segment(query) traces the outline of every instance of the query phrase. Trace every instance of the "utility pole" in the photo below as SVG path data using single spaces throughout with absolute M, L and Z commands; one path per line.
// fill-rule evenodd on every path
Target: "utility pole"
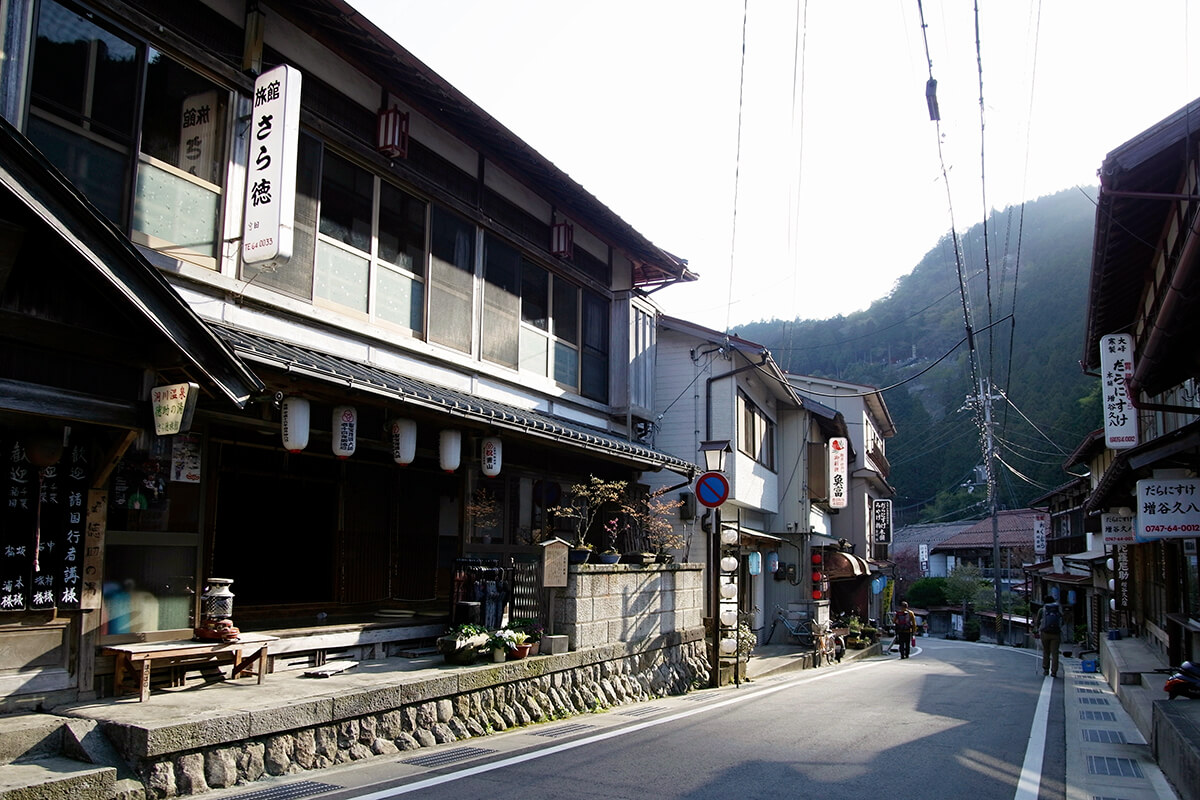
M 1004 645 L 1004 634 L 1002 621 L 1001 558 L 998 525 L 998 509 L 996 475 L 994 467 L 995 448 L 992 414 L 992 394 L 988 378 L 980 378 L 980 398 L 983 405 L 985 446 L 984 450 L 988 505 L 991 519 L 993 546 L 993 578 L 995 593 L 996 620 L 995 625 L 997 645 Z

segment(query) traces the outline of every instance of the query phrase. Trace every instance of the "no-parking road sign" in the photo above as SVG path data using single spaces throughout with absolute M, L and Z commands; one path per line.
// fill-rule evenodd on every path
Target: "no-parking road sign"
M 696 486 L 696 498 L 704 507 L 715 508 L 723 504 L 728 498 L 730 489 L 728 481 L 723 474 L 716 472 L 706 472 L 697 479 Z

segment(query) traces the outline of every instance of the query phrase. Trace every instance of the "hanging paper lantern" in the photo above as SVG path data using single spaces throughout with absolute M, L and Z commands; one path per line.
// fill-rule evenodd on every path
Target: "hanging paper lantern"
M 738 567 L 738 559 L 730 555 L 722 557 L 720 566 L 723 572 L 734 572 Z
M 732 627 L 737 624 L 737 612 L 735 608 L 723 608 L 720 613 L 720 621 L 723 626 Z
M 814 571 L 812 574 L 812 580 L 814 584 L 818 584 L 824 579 L 824 575 L 819 571 Z
M 354 406 L 343 405 L 334 408 L 332 420 L 332 451 L 338 458 L 347 458 L 355 453 L 356 445 L 357 413 Z
M 772 574 L 777 572 L 779 568 L 779 554 L 775 551 L 770 551 L 767 556 L 767 566 L 768 572 L 772 573 Z
M 495 477 L 500 473 L 502 464 L 502 441 L 497 437 L 485 437 L 481 444 L 481 468 L 484 475 L 488 477 Z
M 415 421 L 408 419 L 397 419 L 392 422 L 391 429 L 392 451 L 394 462 L 400 465 L 407 465 L 412 463 L 415 458 L 417 430 Z
M 820 565 L 822 562 L 822 557 L 820 553 L 813 553 L 811 557 L 811 563 L 815 565 Z
M 454 472 L 460 464 L 461 454 L 461 431 L 448 429 L 440 431 L 439 454 L 439 462 L 442 469 L 449 473 Z
M 723 583 L 720 587 L 720 595 L 722 599 L 731 600 L 737 595 L 737 586 L 733 583 Z
M 814 589 L 812 592 L 812 596 L 814 600 L 821 600 L 823 597 L 823 592 L 819 589 Z
M 300 397 L 287 397 L 282 401 L 281 410 L 281 432 L 282 444 L 287 451 L 296 453 L 304 450 L 308 446 L 310 427 L 310 404 L 308 400 Z
M 734 529 L 728 529 L 728 528 L 721 531 L 721 542 L 726 545 L 733 545 L 738 543 L 739 537 L 738 531 Z
M 748 554 L 747 557 L 747 561 L 748 571 L 751 576 L 758 576 L 761 572 L 761 554 L 756 551 Z
M 720 644 L 720 650 L 722 655 L 731 655 L 735 653 L 736 649 L 736 640 L 732 638 L 722 638 Z

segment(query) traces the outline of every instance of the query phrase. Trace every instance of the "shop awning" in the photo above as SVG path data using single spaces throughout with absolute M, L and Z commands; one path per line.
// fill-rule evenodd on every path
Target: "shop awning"
M 823 568 L 822 570 L 829 579 L 850 578 L 862 577 L 870 574 L 870 566 L 865 559 L 850 553 L 827 550 L 824 554 Z
M 376 366 L 329 354 L 248 331 L 214 324 L 213 329 L 245 361 L 328 382 L 344 389 L 373 394 L 430 411 L 443 413 L 501 430 L 505 430 L 592 452 L 632 464 L 643 470 L 666 469 L 690 478 L 701 471 L 691 462 L 597 429 L 537 411 L 500 403 L 405 376 Z
M 786 539 L 732 523 L 728 523 L 722 522 L 721 526 L 723 530 L 732 530 L 738 532 L 740 539 L 739 544 L 743 546 L 750 544 L 763 544 L 769 546 L 774 546 L 783 543 L 790 543 Z

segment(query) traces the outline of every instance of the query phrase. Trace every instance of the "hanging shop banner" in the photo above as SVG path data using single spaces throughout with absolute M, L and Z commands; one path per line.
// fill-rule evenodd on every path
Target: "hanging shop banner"
M 190 428 L 199 397 L 199 386 L 194 382 L 153 387 L 151 391 L 151 403 L 156 434 L 160 436 L 172 435 L 187 432 Z
M 1132 544 L 1136 542 L 1134 531 L 1135 518 L 1131 515 L 1112 513 L 1105 513 L 1101 515 L 1102 521 L 1102 536 L 1104 545 L 1117 545 Z
M 1106 446 L 1111 449 L 1126 449 L 1138 445 L 1137 414 L 1130 402 L 1128 387 L 1134 369 L 1134 353 L 1132 336 L 1128 334 L 1112 334 L 1101 337 L 1100 346 L 1101 373 L 1103 381 L 1103 397 Z
M 1129 554 L 1129 546 L 1121 545 L 1114 548 L 1113 554 L 1114 566 L 1114 590 L 1115 610 L 1124 611 L 1131 608 L 1130 598 L 1131 592 L 1131 574 Z
M 918 545 L 920 569 L 920 574 L 923 576 L 929 576 L 929 546 L 925 542 Z
M 829 440 L 829 474 L 828 498 L 829 506 L 836 509 L 845 508 L 848 503 L 847 485 L 848 481 L 848 440 L 844 437 L 836 437 Z
M 1047 551 L 1047 541 L 1048 515 L 1044 514 L 1036 514 L 1034 517 L 1034 550 L 1036 555 L 1045 555 Z
M 1165 538 L 1191 538 L 1200 536 L 1200 479 L 1190 478 L 1146 479 L 1137 481 L 1137 522 L 1134 535 L 1141 540 L 1149 540 Z
M 287 65 L 281 65 L 258 76 L 254 87 L 246 186 L 242 247 L 243 262 L 248 265 L 283 267 L 290 259 L 293 245 L 297 163 L 300 120 L 301 72 Z
M 872 503 L 872 518 L 873 540 L 875 544 L 890 544 L 892 540 L 892 501 L 888 499 L 874 499 Z

